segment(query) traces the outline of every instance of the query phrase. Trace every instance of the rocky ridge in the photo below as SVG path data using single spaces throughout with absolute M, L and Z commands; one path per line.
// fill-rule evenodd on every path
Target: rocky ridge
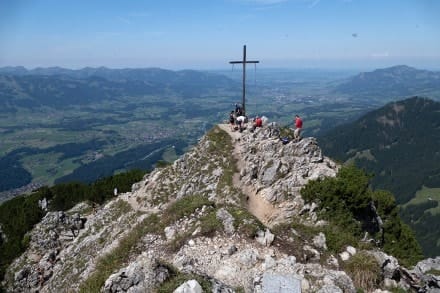
M 284 145 L 265 128 L 254 131 L 231 132 L 225 124 L 212 130 L 200 140 L 199 144 L 169 166 L 155 170 L 133 186 L 132 192 L 122 194 L 102 207 L 95 209 L 83 203 L 66 213 L 68 220 L 60 221 L 60 214 L 51 212 L 30 232 L 30 248 L 9 267 L 5 285 L 10 292 L 94 292 L 173 292 L 164 285 L 177 276 L 185 276 L 188 282 L 181 281 L 175 292 L 276 292 L 355 292 L 359 284 L 343 269 L 353 256 L 364 254 L 349 246 L 338 255 L 328 254 L 325 234 L 319 233 L 306 240 L 299 231 L 292 230 L 287 238 L 278 237 L 275 232 L 277 225 L 294 220 L 311 227 L 326 225 L 315 213 L 316 203 L 305 204 L 299 190 L 310 180 L 336 175 L 338 166 L 323 155 L 314 138 L 307 138 Z M 380 292 L 396 287 L 419 290 L 425 293 L 440 287 L 440 280 L 430 270 L 440 270 L 440 258 L 420 262 L 412 271 L 400 267 L 396 259 L 379 251 L 367 251 L 377 259 L 381 282 L 364 290 Z M 121 261 L 111 269 L 97 289 L 91 290 L 86 285 L 101 268 L 101 263 L 109 258 L 134 235 L 137 235 Z

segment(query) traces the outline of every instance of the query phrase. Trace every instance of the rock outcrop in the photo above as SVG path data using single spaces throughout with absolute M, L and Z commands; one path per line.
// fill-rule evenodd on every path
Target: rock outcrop
M 113 262 L 110 270 L 98 284 L 100 292 L 153 292 L 161 286 L 171 286 L 169 282 L 178 281 L 170 292 L 201 292 L 207 288 L 212 292 L 356 292 L 356 282 L 351 275 L 343 270 L 345 263 L 360 252 L 353 247 L 348 247 L 334 255 L 328 252 L 326 235 L 320 232 L 305 238 L 297 231 L 290 229 L 280 238 L 275 230 L 279 225 L 294 220 L 307 227 L 318 227 L 328 224 L 319 220 L 316 211 L 317 203 L 305 204 L 300 193 L 301 188 L 311 180 L 337 175 L 338 166 L 323 155 L 314 138 L 305 138 L 297 142 L 283 144 L 263 128 L 250 132 L 229 132 L 228 125 L 215 128 L 205 135 L 195 147 L 169 166 L 155 170 L 133 186 L 132 192 L 121 194 L 115 199 L 95 210 L 84 203 L 65 213 L 49 212 L 30 234 L 30 248 L 8 268 L 5 284 L 10 292 L 77 292 L 90 280 L 103 262 L 109 262 L 117 252 L 120 259 Z M 376 290 L 397 287 L 425 292 L 439 287 L 438 276 L 429 273 L 439 269 L 440 258 L 419 263 L 412 271 L 402 268 L 394 258 L 376 250 L 367 252 L 376 259 L 382 281 L 374 285 Z

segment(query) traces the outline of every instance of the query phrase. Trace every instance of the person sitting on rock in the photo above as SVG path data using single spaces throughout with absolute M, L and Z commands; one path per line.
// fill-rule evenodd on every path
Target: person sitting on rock
M 261 118 L 258 115 L 254 120 L 253 126 L 253 130 L 254 130 L 258 127 L 262 127 L 263 122 Z

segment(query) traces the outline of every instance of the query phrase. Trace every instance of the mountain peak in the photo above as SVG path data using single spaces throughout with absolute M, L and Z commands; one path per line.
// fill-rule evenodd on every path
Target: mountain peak
M 371 72 L 363 72 L 345 81 L 336 87 L 336 92 L 340 93 L 349 94 L 354 96 L 371 97 L 372 100 L 381 102 L 395 99 L 396 97 L 415 96 L 430 96 L 433 98 L 440 98 L 438 94 L 440 87 L 440 72 L 421 70 L 404 65 L 399 65 L 388 68 L 378 69 Z
M 69 290 L 84 292 L 153 292 L 183 292 L 174 290 L 186 280 L 208 292 L 271 292 L 282 287 L 290 292 L 342 291 L 355 292 L 359 280 L 354 280 L 343 269 L 342 261 L 354 265 L 370 260 L 378 269 L 387 266 L 387 279 L 413 273 L 399 266 L 396 259 L 379 251 L 359 252 L 353 247 L 342 245 L 341 257 L 330 252 L 331 238 L 321 231 L 330 231 L 329 220 L 319 219 L 317 202 L 306 203 L 299 192 L 310 181 L 318 182 L 337 176 L 338 166 L 323 155 L 314 138 L 307 138 L 283 144 L 271 127 L 258 128 L 253 132 L 248 129 L 243 132 L 231 131 L 228 124 L 221 124 L 210 131 L 189 151 L 171 165 L 155 170 L 133 186 L 131 192 L 121 194 L 104 206 L 92 209 L 86 202 L 65 213 L 49 212 L 30 234 L 31 244 L 27 252 L 10 266 L 7 281 L 8 289 L 15 291 L 38 289 L 42 292 L 59 292 Z M 377 286 L 375 278 L 370 284 Z

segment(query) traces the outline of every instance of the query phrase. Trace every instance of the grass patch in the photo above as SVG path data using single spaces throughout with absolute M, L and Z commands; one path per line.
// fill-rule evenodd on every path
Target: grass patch
M 116 212 L 114 215 L 112 220 L 114 220 L 121 216 L 121 215 L 126 214 L 132 211 L 132 208 L 130 204 L 124 200 L 120 199 L 119 198 L 110 208 Z
M 181 234 L 177 234 L 172 240 L 172 241 L 168 243 L 168 247 L 170 252 L 177 252 L 187 241 L 192 235 L 192 234 L 194 231 L 194 229 L 190 229 L 190 230 L 186 232 Z
M 223 223 L 218 219 L 216 215 L 217 209 L 216 209 L 211 212 L 200 219 L 201 223 L 201 230 L 200 234 L 204 236 L 210 237 L 214 235 L 217 231 L 222 231 L 223 229 Z
M 344 269 L 351 278 L 356 288 L 359 288 L 368 292 L 372 292 L 380 284 L 381 280 L 380 273 L 381 275 L 381 270 L 380 266 L 373 256 L 368 254 L 364 252 L 360 252 L 351 257 L 348 261 L 344 263 Z
M 430 274 L 438 276 L 440 276 L 440 270 L 430 269 L 432 270 L 427 271 L 426 274 Z
M 126 263 L 131 253 L 137 252 L 136 249 L 136 245 L 145 234 L 150 233 L 156 233 L 161 230 L 161 225 L 159 217 L 155 214 L 152 214 L 134 227 L 119 243 L 119 245 L 110 252 L 100 258 L 97 262 L 95 271 L 90 275 L 88 279 L 84 281 L 80 287 L 80 292 L 88 293 L 89 292 L 100 292 L 101 287 L 103 286 L 108 277 L 118 269 L 125 263 Z
M 201 208 L 204 206 L 214 206 L 214 203 L 210 201 L 205 197 L 201 195 L 194 195 L 190 196 L 186 196 L 176 201 L 164 211 L 162 219 L 166 226 L 180 219 L 193 213 L 196 209 Z
M 264 230 L 265 226 L 253 215 L 248 211 L 242 208 L 236 207 L 228 207 L 227 210 L 234 218 L 234 224 L 233 222 L 234 227 L 239 234 L 249 238 L 254 238 L 259 230 Z
M 423 185 L 422 189 L 418 190 L 416 193 L 415 197 L 403 205 L 401 206 L 405 208 L 411 205 L 417 205 L 425 203 L 431 201 L 435 201 L 439 203 L 438 207 L 428 209 L 425 211 L 430 211 L 433 215 L 440 214 L 440 192 L 440 188 L 429 188 Z

